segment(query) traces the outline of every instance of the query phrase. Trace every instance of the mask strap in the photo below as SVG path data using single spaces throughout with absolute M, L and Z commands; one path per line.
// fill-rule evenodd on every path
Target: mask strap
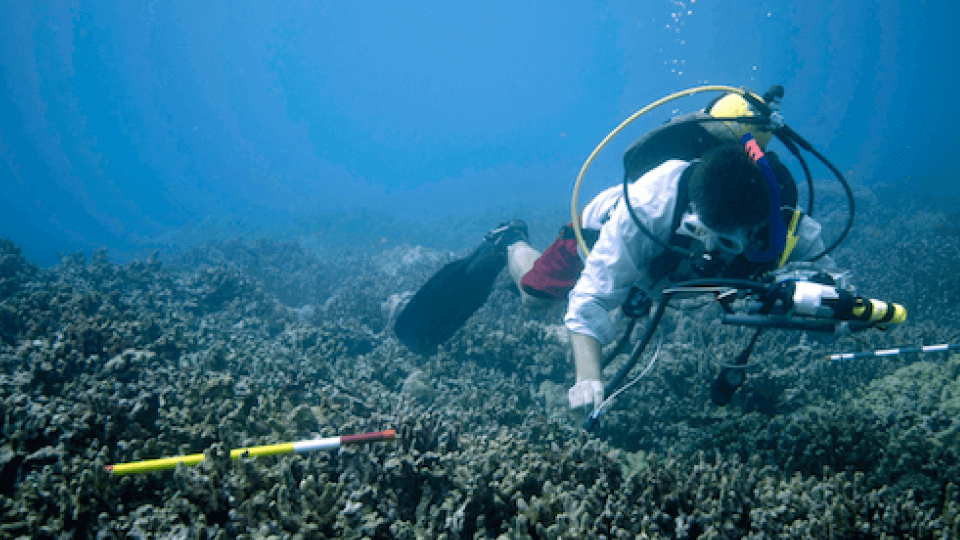
M 741 141 L 752 160 L 760 166 L 767 184 L 770 195 L 770 208 L 768 250 L 762 251 L 755 251 L 744 255 L 750 262 L 766 262 L 776 257 L 782 253 L 786 245 L 786 228 L 781 213 L 781 196 L 778 182 L 775 174 L 758 143 L 749 132 L 742 136 Z

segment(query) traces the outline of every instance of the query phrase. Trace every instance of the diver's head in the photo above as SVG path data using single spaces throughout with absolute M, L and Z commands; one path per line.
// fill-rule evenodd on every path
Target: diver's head
M 700 218 L 707 227 L 720 232 L 727 232 L 742 228 L 755 228 L 768 220 L 770 212 L 770 193 L 759 165 L 754 162 L 741 145 L 729 144 L 710 149 L 693 167 L 687 186 L 689 199 L 696 208 Z
M 713 103 L 706 112 L 716 118 L 750 117 L 759 116 L 759 112 L 742 96 L 736 93 L 728 93 Z M 758 125 L 729 121 L 721 122 L 730 132 L 730 140 L 739 141 L 744 134 L 748 132 L 752 133 L 762 148 L 765 149 L 772 136 L 771 132 L 759 129 Z
M 691 207 L 682 217 L 680 227 L 677 232 L 700 242 L 705 251 L 736 255 L 742 253 L 755 242 L 755 234 L 768 221 L 770 213 L 770 194 L 761 170 L 740 145 L 731 144 L 718 147 L 707 152 L 699 162 L 693 164 L 687 187 Z

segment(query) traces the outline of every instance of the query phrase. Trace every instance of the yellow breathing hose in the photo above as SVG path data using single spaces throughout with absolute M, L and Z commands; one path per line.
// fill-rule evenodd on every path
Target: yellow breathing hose
M 603 139 L 592 152 L 583 164 L 576 181 L 571 200 L 571 220 L 575 236 L 580 247 L 587 256 L 590 252 L 582 236 L 578 206 L 579 194 L 585 174 L 596 157 L 611 140 L 630 124 L 646 113 L 671 101 L 698 93 L 711 91 L 732 92 L 745 96 L 749 93 L 740 88 L 722 85 L 709 85 L 692 88 L 674 93 L 660 99 L 639 110 L 622 122 Z M 760 99 L 760 97 L 750 92 L 750 95 Z

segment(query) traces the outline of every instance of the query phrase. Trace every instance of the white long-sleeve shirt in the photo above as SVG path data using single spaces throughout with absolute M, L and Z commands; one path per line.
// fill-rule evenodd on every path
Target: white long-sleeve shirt
M 632 286 L 649 282 L 647 272 L 653 259 L 664 249 L 638 228 L 622 201 L 623 186 L 619 184 L 602 192 L 589 203 L 582 213 L 582 227 L 601 230 L 599 237 L 585 261 L 585 267 L 569 296 L 565 324 L 570 331 L 591 336 L 604 345 L 616 339 L 616 330 L 608 312 L 620 306 L 626 299 Z M 670 160 L 653 169 L 631 184 L 628 189 L 631 204 L 637 216 L 652 234 L 667 242 L 673 232 L 674 211 L 683 212 L 683 208 L 676 209 L 680 176 L 691 163 L 686 161 Z M 820 235 L 821 225 L 811 218 L 805 216 L 796 232 L 799 241 L 790 256 L 790 260 L 801 260 L 821 252 L 825 248 Z M 827 256 L 819 262 L 826 267 L 832 267 L 833 263 Z

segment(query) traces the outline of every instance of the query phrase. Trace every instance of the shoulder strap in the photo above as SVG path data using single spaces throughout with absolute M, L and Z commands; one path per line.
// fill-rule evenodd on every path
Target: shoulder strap
M 797 232 L 800 222 L 803 218 L 803 211 L 795 209 L 791 211 L 792 215 L 787 226 L 787 231 L 786 244 L 783 252 L 778 261 L 777 268 L 784 266 L 788 260 L 792 252 L 796 246 L 799 240 Z

